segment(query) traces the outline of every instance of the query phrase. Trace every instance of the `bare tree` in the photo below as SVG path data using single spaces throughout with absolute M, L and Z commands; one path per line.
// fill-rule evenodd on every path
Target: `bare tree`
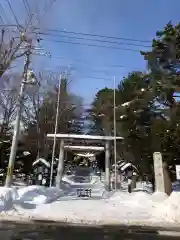
M 18 90 L 20 82 L 20 78 L 19 74 L 13 73 L 15 74 L 10 74 L 6 75 L 1 78 L 0 89 L 0 121 L 1 128 L 0 132 L 1 136 L 5 134 L 10 130 L 12 122 L 14 121 L 15 117 L 16 104 L 16 100 L 18 95 Z
M 13 36 L 10 40 L 11 41 L 7 41 L 6 35 L 6 31 L 5 29 L 1 29 L 0 36 L 0 78 L 11 66 L 12 68 L 12 63 L 17 59 L 23 56 L 25 53 L 24 51 L 22 52 L 19 51 L 22 45 L 24 40 L 22 35 L 19 39 L 15 39 Z
M 23 121 L 26 122 L 27 130 L 26 142 L 30 142 L 35 148 L 39 148 L 38 151 L 40 152 L 39 155 L 45 155 L 45 150 L 47 150 L 49 143 L 51 146 L 52 142 L 46 142 L 46 137 L 47 133 L 54 133 L 56 116 L 57 100 L 58 91 L 57 84 L 60 77 L 64 74 L 57 73 L 53 73 L 50 72 L 46 73 L 41 73 L 39 76 L 39 80 L 42 84 L 38 88 L 34 89 L 29 89 L 28 95 L 28 99 L 25 103 L 25 109 L 23 117 L 24 117 Z M 61 81 L 63 81 L 61 88 L 60 100 L 59 109 L 58 132 L 67 132 L 70 127 L 73 118 L 79 114 L 82 106 L 81 102 L 79 98 L 70 94 L 68 90 L 68 82 L 67 77 L 61 77 Z
M 14 18 L 15 22 L 14 26 L 7 25 L 5 24 L 0 27 L 0 78 L 8 69 L 12 68 L 12 64 L 18 59 L 25 55 L 27 50 L 26 45 L 30 44 L 33 50 L 39 44 L 40 38 L 38 33 L 41 28 L 41 24 L 43 23 L 42 27 L 45 24 L 44 17 L 51 8 L 56 1 L 54 0 L 50 0 L 36 1 L 32 0 L 30 1 L 26 0 L 22 0 L 22 5 L 20 7 L 25 14 L 24 25 L 21 25 L 18 20 L 18 18 L 14 10 L 13 4 L 14 2 L 7 0 L 7 4 Z

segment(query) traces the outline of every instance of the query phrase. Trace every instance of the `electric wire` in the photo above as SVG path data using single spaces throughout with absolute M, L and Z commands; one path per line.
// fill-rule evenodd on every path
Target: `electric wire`
M 17 27 L 20 31 L 20 25 L 16 15 L 9 1 L 10 0 L 6 0 L 7 3 L 12 13 L 17 25 Z
M 45 27 L 42 32 L 42 29 L 42 28 L 35 27 L 36 31 L 41 32 L 44 34 L 44 31 L 49 32 L 53 32 L 69 34 L 77 35 L 88 36 L 93 38 L 94 37 L 99 38 L 119 40 L 130 41 L 134 42 L 149 43 L 151 44 L 153 42 L 149 40 L 143 40 L 139 39 L 129 38 L 121 37 L 109 36 L 94 34 L 79 32 L 70 31 L 54 29 L 46 28 Z M 12 24 L 7 24 L 5 25 L 0 25 L 0 26 L 9 27 L 15 27 L 18 25 Z

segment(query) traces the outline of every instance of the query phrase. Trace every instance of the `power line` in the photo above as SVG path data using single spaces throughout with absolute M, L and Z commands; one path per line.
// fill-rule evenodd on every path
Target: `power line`
M 124 45 L 134 46 L 143 47 L 149 48 L 153 47 L 149 45 L 136 44 L 132 43 L 112 41 L 99 39 L 88 38 L 82 37 L 77 37 L 64 35 L 60 35 L 48 33 L 43 33 L 41 32 L 38 34 L 50 36 L 61 37 L 59 38 L 63 37 L 64 39 L 64 37 L 72 39 L 80 40 L 91 41 L 105 43 L 113 44 Z
M 30 8 L 28 4 L 27 0 L 22 0 L 24 6 L 26 10 L 28 15 L 30 16 L 28 17 L 31 17 L 31 13 Z
M 7 18 L 7 20 L 8 20 L 7 16 L 1 3 L 0 2 L 0 7 L 2 14 L 1 13 L 0 17 L 5 24 L 5 21 L 6 23 L 5 18 L 4 19 L 2 15 L 5 15 L 3 16 Z
M 10 0 L 6 0 L 6 2 L 7 2 L 12 13 L 16 22 L 17 26 L 17 27 L 20 31 L 20 25 L 18 21 L 17 17 L 9 1 Z
M 44 41 L 57 42 L 67 44 L 78 45 L 82 46 L 95 47 L 110 49 L 113 49 L 127 51 L 140 52 L 143 50 L 137 49 L 126 48 L 114 47 L 115 46 L 112 47 L 103 45 L 91 44 L 77 42 L 65 41 L 61 40 L 57 40 L 51 39 L 53 40 L 48 39 L 44 39 Z
M 42 17 L 48 12 L 51 7 L 52 9 L 53 4 L 57 1 L 55 0 L 50 0 L 50 3 L 45 6 L 43 12 L 44 13 L 40 16 L 39 21 L 37 19 L 37 24 L 39 24 Z M 37 29 L 37 27 L 34 28 Z
M 115 70 L 98 70 L 100 69 L 96 70 L 89 69 L 89 71 L 95 73 L 93 72 L 98 73 L 103 73 L 107 75 L 111 74 L 109 73 Z M 72 73 L 74 70 L 76 74 L 76 70 L 79 68 L 73 66 L 72 64 Z M 88 72 L 88 70 L 85 71 Z
M 86 36 L 95 37 L 109 39 L 121 40 L 130 41 L 138 42 L 147 43 L 152 43 L 152 41 L 144 40 L 129 38 L 118 37 L 110 36 L 103 35 L 93 34 L 80 32 L 70 31 L 63 30 L 53 29 L 48 28 L 43 30 L 46 30 L 44 31 L 57 32 L 71 34 L 75 35 L 79 35 Z M 38 27 L 37 30 L 39 29 Z
M 111 41 L 103 40 L 99 39 L 95 39 L 80 37 L 67 36 L 63 35 L 59 35 L 37 32 L 32 31 L 32 33 L 36 34 L 40 34 L 46 36 L 44 35 L 50 36 L 61 37 L 70 39 L 81 40 L 97 42 L 104 43 L 112 44 L 125 45 L 137 47 L 141 47 L 150 48 L 152 47 L 150 45 L 146 45 L 130 43 L 123 42 Z M 141 51 L 140 49 L 124 48 L 114 46 L 102 45 L 92 44 L 88 43 L 67 41 L 63 40 L 51 39 L 47 39 L 43 38 L 45 39 L 41 39 L 45 41 L 57 42 L 69 44 L 84 45 L 82 46 L 96 47 L 112 49 L 123 50 L 132 51 L 136 51 L 140 52 Z
M 117 64 L 111 65 L 106 64 L 102 65 L 92 64 L 90 62 L 81 60 L 79 59 L 74 59 L 74 61 L 77 65 L 77 63 L 82 64 L 83 64 L 93 67 L 100 67 L 104 68 L 102 67 L 109 68 L 126 68 L 126 66 Z M 50 54 L 50 58 L 54 59 L 65 60 L 70 60 L 68 59 L 63 57 L 53 56 Z M 45 57 L 45 55 L 43 55 L 36 53 L 31 53 L 39 56 Z M 135 69 L 134 70 L 139 71 L 141 70 L 137 68 L 133 68 Z
M 89 76 L 85 76 L 81 75 L 83 76 L 72 76 L 76 78 L 82 78 L 91 79 L 102 80 L 106 80 L 104 81 L 108 80 L 106 81 L 112 80 L 112 77 L 106 78 L 101 77 Z
M 136 42 L 147 43 L 151 43 L 153 42 L 149 40 L 145 40 L 130 38 L 121 37 L 109 36 L 94 34 L 92 34 L 80 32 L 70 31 L 54 29 L 46 28 L 48 29 L 43 29 L 43 31 L 52 32 L 63 33 L 68 34 L 79 35 L 92 37 L 108 39 L 111 40 L 109 39 L 120 40 Z M 3 25 L 1 26 L 8 27 L 18 27 L 14 24 L 11 24 L 7 25 Z M 35 27 L 36 31 L 41 30 L 42 32 L 42 29 L 37 27 Z

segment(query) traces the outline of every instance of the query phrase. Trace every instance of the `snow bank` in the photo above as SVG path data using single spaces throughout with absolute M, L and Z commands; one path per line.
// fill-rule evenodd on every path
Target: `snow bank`
M 27 203 L 37 205 L 48 203 L 55 201 L 60 197 L 64 195 L 64 194 L 63 190 L 55 188 L 55 187 L 48 188 L 41 186 L 29 186 L 18 190 L 19 199 L 18 197 L 19 204 L 20 203 Z
M 30 213 L 30 217 L 39 219 L 70 222 L 79 223 L 77 222 L 86 223 L 119 223 L 140 222 L 153 221 L 154 219 L 152 213 L 153 212 L 158 209 L 161 204 L 168 201 L 168 197 L 166 194 L 157 192 L 157 193 L 152 194 L 145 192 L 140 191 L 134 192 L 130 194 L 126 192 L 119 191 L 110 194 L 108 198 L 104 199 L 96 200 L 91 199 L 87 200 L 78 199 L 74 200 L 70 199 L 66 201 L 56 201 L 50 204 L 44 205 L 40 204 L 34 209 Z M 44 198 L 42 197 L 37 197 L 36 204 L 39 200 L 39 203 L 44 202 Z M 161 216 L 161 214 L 156 211 L 156 215 Z M 160 218 L 161 222 L 163 221 L 161 217 Z
M 0 187 L 0 212 L 7 211 L 13 208 L 14 200 L 18 197 L 17 190 L 13 188 L 10 188 Z
M 151 199 L 151 195 L 148 193 L 143 191 L 133 192 L 131 193 L 118 191 L 116 192 L 113 193 L 115 194 L 111 194 L 113 195 L 109 198 L 110 202 L 111 200 L 116 201 L 128 201 L 139 202 L 147 200 L 150 200 Z
M 168 198 L 168 195 L 166 193 L 160 192 L 157 192 L 153 193 L 151 198 L 152 200 L 152 201 L 156 202 L 160 202 L 161 203 Z
M 70 183 L 66 181 L 63 181 L 62 179 L 61 184 L 61 190 L 63 190 L 65 192 L 70 192 L 72 188 Z
M 138 192 L 130 194 L 126 192 L 120 192 L 120 191 L 113 194 L 109 198 L 105 199 L 95 200 L 84 200 L 80 199 L 76 200 L 61 201 L 57 201 L 50 204 L 37 206 L 36 209 L 32 210 L 31 213 L 33 218 L 46 219 L 51 219 L 55 221 L 75 222 L 88 223 L 112 223 L 114 222 L 119 223 L 123 223 L 129 221 L 139 221 L 148 220 L 151 216 L 151 211 L 155 204 L 152 200 L 152 195 L 145 192 Z M 46 214 L 45 216 L 44 211 Z
M 176 222 L 180 223 L 180 193 L 174 192 L 168 197 L 165 193 L 157 192 L 152 194 L 145 191 L 138 190 L 131 193 L 125 191 L 107 192 L 103 189 L 101 185 L 96 184 L 95 188 L 92 188 L 92 198 L 86 200 L 77 198 L 65 197 L 73 191 L 76 192 L 72 185 L 64 181 L 62 183 L 62 189 L 58 189 L 54 187 L 48 188 L 41 186 L 30 186 L 18 189 L 19 190 L 1 187 L 0 190 L 0 212 L 9 213 L 8 216 L 17 217 L 22 216 L 26 218 L 34 219 L 36 218 L 44 220 L 62 221 L 66 222 L 90 224 L 95 223 L 120 223 L 151 222 Z M 103 198 L 93 198 L 93 194 L 97 195 L 97 196 L 102 194 Z M 11 210 L 13 209 L 13 203 L 16 208 L 16 212 Z M 3 218 L 3 213 L 1 215 Z
M 172 222 L 176 222 L 180 223 L 180 193 L 178 192 L 172 192 L 172 194 L 166 199 L 158 205 L 156 207 L 153 213 L 152 214 L 154 218 L 158 221 L 163 221 L 161 220 Z
M 18 193 L 19 199 L 29 192 L 30 191 L 32 191 L 38 189 L 39 187 L 35 185 L 31 186 L 30 186 L 18 189 Z

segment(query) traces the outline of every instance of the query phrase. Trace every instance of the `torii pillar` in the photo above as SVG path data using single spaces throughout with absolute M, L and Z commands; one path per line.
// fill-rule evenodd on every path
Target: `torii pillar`
M 56 182 L 56 187 L 59 188 L 60 188 L 61 184 L 62 177 L 63 177 L 64 161 L 64 141 L 62 138 L 60 143 L 59 158 L 57 171 Z
M 110 142 L 107 140 L 106 139 L 105 146 L 105 186 L 107 190 L 110 190 Z

